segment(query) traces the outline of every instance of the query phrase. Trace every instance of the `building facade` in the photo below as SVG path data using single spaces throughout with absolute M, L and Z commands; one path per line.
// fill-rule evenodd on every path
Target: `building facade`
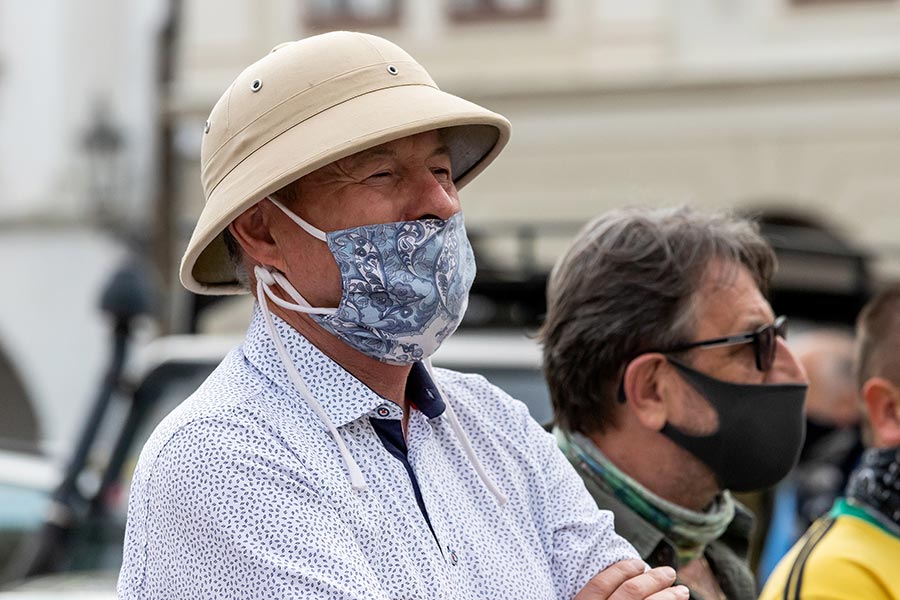
M 190 223 L 204 202 L 196 178 L 200 131 L 211 106 L 233 77 L 277 42 L 338 28 L 370 31 L 396 41 L 426 66 L 443 89 L 459 94 L 510 117 L 514 135 L 503 157 L 463 193 L 467 222 L 487 238 L 482 251 L 494 264 L 513 265 L 520 257 L 512 239 L 517 224 L 539 225 L 549 232 L 533 253 L 541 269 L 551 263 L 576 225 L 611 207 L 632 204 L 663 205 L 686 202 L 701 206 L 794 213 L 818 218 L 878 258 L 876 269 L 883 277 L 900 276 L 900 254 L 895 239 L 900 227 L 900 65 L 900 3 L 895 0 L 433 0 L 272 0 L 260 3 L 231 0 L 191 0 L 185 3 L 177 80 L 171 106 L 195 142 L 182 155 L 181 219 Z

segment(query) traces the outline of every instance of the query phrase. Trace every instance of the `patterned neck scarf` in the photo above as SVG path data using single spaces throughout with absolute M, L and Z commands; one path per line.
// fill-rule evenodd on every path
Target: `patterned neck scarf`
M 734 501 L 727 489 L 718 495 L 707 511 L 699 512 L 687 509 L 661 498 L 618 469 L 588 438 L 577 432 L 566 432 L 554 427 L 554 433 L 560 447 L 568 457 L 587 466 L 597 483 L 662 532 L 677 549 L 679 565 L 685 564 L 703 553 L 707 544 L 717 539 L 724 533 L 736 513 Z
M 882 524 L 896 535 L 900 536 L 900 446 L 886 449 L 870 448 L 864 452 L 860 464 L 851 476 L 847 486 L 846 494 L 851 503 L 864 506 Z

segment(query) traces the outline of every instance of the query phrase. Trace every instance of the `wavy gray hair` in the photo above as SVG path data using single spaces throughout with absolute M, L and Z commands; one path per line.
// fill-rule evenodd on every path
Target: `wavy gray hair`
M 723 213 L 705 213 L 686 207 L 663 209 L 632 208 L 610 211 L 586 225 L 554 267 L 547 286 L 547 315 L 538 335 L 543 347 L 543 366 L 552 398 L 556 422 L 565 429 L 591 434 L 614 424 L 616 394 L 621 376 L 626 364 L 643 352 L 689 341 L 697 323 L 693 308 L 694 295 L 710 263 L 719 259 L 746 266 L 761 291 L 766 294 L 776 261 L 773 250 L 760 234 L 755 222 Z

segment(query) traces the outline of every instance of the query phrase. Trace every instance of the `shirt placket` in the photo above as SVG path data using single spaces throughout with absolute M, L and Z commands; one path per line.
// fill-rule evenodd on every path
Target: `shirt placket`
M 458 564 L 459 557 L 448 529 L 445 525 L 445 519 L 440 502 L 433 494 L 433 486 L 429 485 L 429 475 L 434 475 L 439 466 L 434 459 L 434 441 L 433 423 L 418 411 L 412 411 L 408 431 L 408 446 L 410 463 L 417 474 L 420 489 L 432 526 L 444 564 L 452 568 Z

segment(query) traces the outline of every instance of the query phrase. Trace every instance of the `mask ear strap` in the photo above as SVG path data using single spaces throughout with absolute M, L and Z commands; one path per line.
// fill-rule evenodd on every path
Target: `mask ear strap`
M 256 265 L 254 268 L 254 272 L 264 294 L 273 302 L 287 309 L 302 313 L 331 315 L 337 312 L 337 308 L 313 308 L 280 272 Z M 292 303 L 282 299 L 273 293 L 271 289 L 272 285 L 278 285 L 296 302 Z
M 326 233 L 310 224 L 294 213 L 278 200 L 270 195 L 268 197 L 269 201 L 277 207 L 306 232 L 312 236 L 324 242 L 327 242 L 327 238 Z
M 448 421 L 450 426 L 463 450 L 483 484 L 494 497 L 496 502 L 500 506 L 505 506 L 508 500 L 506 496 L 488 474 L 476 454 L 466 434 L 462 428 L 449 401 L 445 400 L 445 410 L 444 414 Z M 445 399 L 449 397 L 444 393 L 433 370 L 430 357 L 422 361 L 428 373 L 440 396 Z
M 338 448 L 345 466 L 348 471 L 351 485 L 354 490 L 360 491 L 368 488 L 360 468 L 350 452 L 339 431 L 308 387 L 293 362 L 275 326 L 267 303 L 266 298 L 277 298 L 268 288 L 274 278 L 266 270 L 256 267 L 257 281 L 257 295 L 268 332 L 274 344 L 283 366 L 298 393 L 302 396 L 309 406 L 328 430 Z

